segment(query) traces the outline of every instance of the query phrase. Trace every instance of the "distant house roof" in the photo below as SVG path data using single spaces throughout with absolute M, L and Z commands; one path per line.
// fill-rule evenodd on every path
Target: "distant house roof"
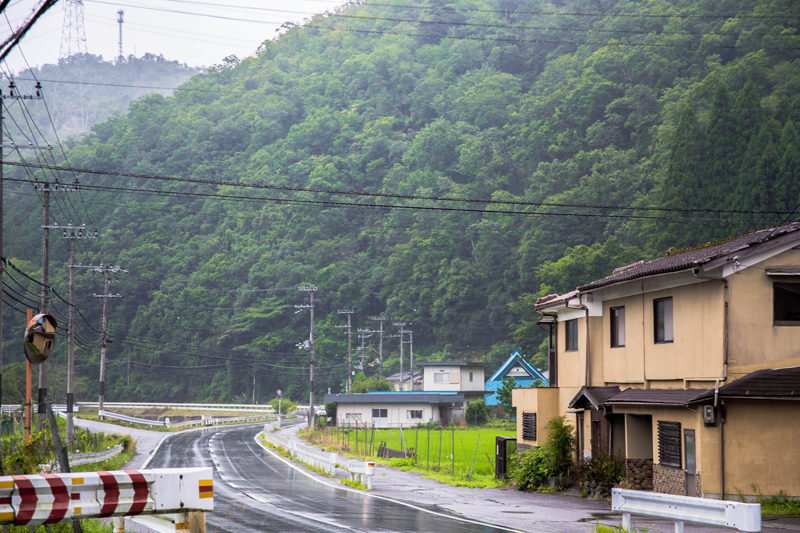
M 518 365 L 524 369 L 531 377 L 531 379 L 540 379 L 543 385 L 547 386 L 548 382 L 547 377 L 534 366 L 526 361 L 524 357 L 520 354 L 519 350 L 515 350 L 509 357 L 487 381 L 487 383 L 493 381 L 502 380 L 515 365 Z
M 423 392 L 397 391 L 399 392 L 376 392 L 356 394 L 326 394 L 324 397 L 324 403 L 366 403 L 370 404 L 387 403 L 396 403 L 400 404 L 407 403 L 448 404 L 463 404 L 464 399 L 462 394 L 455 393 L 443 392 L 439 393 Z
M 800 221 L 784 225 L 760 230 L 727 241 L 677 252 L 651 261 L 641 261 L 618 268 L 608 276 L 578 287 L 578 291 L 584 292 L 623 282 L 645 277 L 688 270 L 698 266 L 709 268 L 723 264 L 727 260 L 732 259 L 737 256 L 748 255 L 756 250 L 762 250 L 794 240 L 800 240 Z M 540 299 L 537 305 L 551 303 Z M 566 295 L 557 298 L 563 299 Z
M 753 399 L 776 400 L 800 400 L 800 367 L 789 367 L 780 369 L 765 369 L 754 372 L 725 385 L 718 389 L 718 397 L 724 399 Z M 691 403 L 702 403 L 713 399 L 715 391 L 711 390 L 695 400 Z
M 620 393 L 621 389 L 617 386 L 584 386 L 569 403 L 568 406 L 571 409 L 582 409 L 591 408 L 596 410 L 608 399 Z
M 603 405 L 653 405 L 676 406 L 685 406 L 707 393 L 710 389 L 641 389 L 629 388 L 609 397 L 603 401 Z
M 421 381 L 423 378 L 423 372 L 418 370 L 413 371 L 403 371 L 403 381 Z M 398 383 L 402 380 L 399 372 L 386 377 L 386 381 L 388 381 L 391 383 Z

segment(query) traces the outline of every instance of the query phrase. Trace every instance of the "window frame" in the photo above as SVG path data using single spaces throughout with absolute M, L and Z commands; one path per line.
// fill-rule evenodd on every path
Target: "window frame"
M 625 347 L 625 306 L 618 306 L 609 308 L 610 324 L 610 344 L 611 348 L 616 348 Z
M 653 333 L 654 343 L 659 344 L 674 343 L 674 305 L 673 298 L 670 296 L 662 298 L 655 298 L 653 301 L 653 323 L 654 331 Z M 663 324 L 659 325 L 659 320 L 660 316 Z M 667 301 L 669 304 L 667 307 Z
M 451 379 L 450 378 L 450 373 L 446 371 L 438 371 L 433 374 L 434 383 L 439 384 L 450 384 Z M 444 377 L 444 380 L 440 379 Z
M 565 351 L 578 351 L 578 319 L 572 319 L 564 321 L 565 339 Z
M 422 420 L 423 416 L 423 410 L 421 409 L 418 410 L 414 409 L 411 409 L 407 410 L 407 419 L 412 420 Z M 419 416 L 414 416 L 417 415 Z
M 388 418 L 388 409 L 386 408 L 372 408 L 372 417 L 373 419 L 380 418 Z
M 778 312 L 785 313 L 789 312 L 794 313 L 799 312 L 788 308 L 792 305 L 786 305 L 785 300 L 791 300 L 791 297 L 786 297 L 779 299 L 776 291 L 782 291 L 786 293 L 793 293 L 796 291 L 789 291 L 788 288 L 800 288 L 800 281 L 775 280 L 772 284 L 773 314 L 773 326 L 800 326 L 800 317 L 796 320 L 778 319 Z

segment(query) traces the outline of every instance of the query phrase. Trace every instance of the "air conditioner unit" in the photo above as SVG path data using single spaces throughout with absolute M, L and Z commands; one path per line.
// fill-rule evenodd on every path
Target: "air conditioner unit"
M 703 421 L 706 426 L 714 426 L 716 423 L 716 414 L 715 409 L 713 405 L 703 405 Z

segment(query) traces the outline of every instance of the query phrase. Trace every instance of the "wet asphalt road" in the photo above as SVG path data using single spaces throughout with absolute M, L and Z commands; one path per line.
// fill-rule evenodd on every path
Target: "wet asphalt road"
M 214 466 L 214 512 L 207 514 L 208 532 L 279 531 L 327 532 L 339 531 L 386 532 L 392 531 L 417 532 L 458 533 L 510 531 L 505 529 L 447 517 L 343 488 L 322 484 L 261 449 L 253 439 L 261 429 L 260 425 L 180 433 L 167 438 L 153 455 L 147 468 Z

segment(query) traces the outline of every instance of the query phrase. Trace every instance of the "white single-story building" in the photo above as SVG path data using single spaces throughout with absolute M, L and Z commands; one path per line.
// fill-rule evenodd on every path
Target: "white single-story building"
M 340 427 L 375 427 L 379 428 L 406 427 L 429 423 L 449 424 L 462 410 L 465 397 L 455 392 L 375 392 L 357 394 L 327 394 L 324 398 L 325 403 L 333 403 L 337 404 L 336 417 L 336 425 Z

